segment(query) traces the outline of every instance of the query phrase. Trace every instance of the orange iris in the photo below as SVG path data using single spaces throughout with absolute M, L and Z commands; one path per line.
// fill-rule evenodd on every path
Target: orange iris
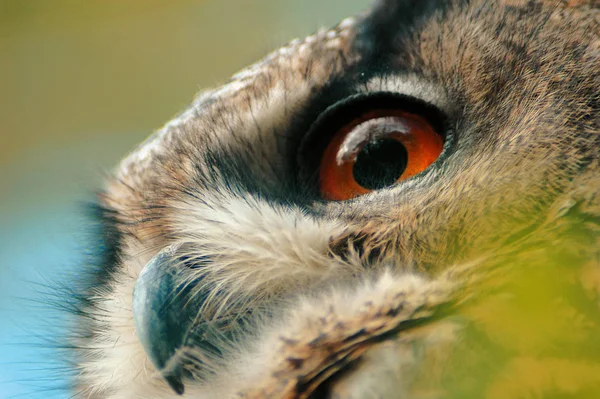
M 393 158 L 394 154 L 388 154 L 394 149 L 378 149 L 379 153 L 371 151 L 369 163 L 377 162 L 376 156 L 380 153 L 385 156 L 388 163 L 391 155 L 393 162 L 402 163 L 397 177 L 392 174 L 392 184 L 415 175 L 423 171 L 437 159 L 442 152 L 444 140 L 423 117 L 402 111 L 392 110 L 377 110 L 365 114 L 345 126 L 335 134 L 327 147 L 321 160 L 319 173 L 320 181 L 320 190 L 323 197 L 329 200 L 345 200 L 374 191 L 373 187 L 366 187 L 357 180 L 357 168 L 363 167 L 356 162 L 367 157 L 361 155 L 370 148 L 370 144 L 381 142 L 380 147 L 393 140 L 398 142 L 404 147 L 401 152 L 397 152 L 397 159 Z M 387 164 L 381 163 L 380 168 L 387 168 Z M 392 185 L 384 182 L 384 186 Z M 377 175 L 372 178 L 377 179 Z

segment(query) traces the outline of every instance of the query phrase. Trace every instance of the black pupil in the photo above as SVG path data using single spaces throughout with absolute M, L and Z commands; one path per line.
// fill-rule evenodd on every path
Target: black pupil
M 399 141 L 389 138 L 385 138 L 370 142 L 358 153 L 353 168 L 353 175 L 356 182 L 365 189 L 374 190 L 380 189 L 394 184 L 400 177 L 406 169 L 408 158 L 408 154 L 406 148 Z

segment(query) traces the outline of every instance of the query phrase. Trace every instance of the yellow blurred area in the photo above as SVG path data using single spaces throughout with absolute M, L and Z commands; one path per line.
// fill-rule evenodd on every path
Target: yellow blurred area
M 455 314 L 428 328 L 460 332 L 449 334 L 457 339 L 444 340 L 441 334 L 437 344 L 417 349 L 424 359 L 424 365 L 419 370 L 412 398 L 479 399 L 600 399 L 600 313 L 598 307 L 600 296 L 600 284 L 587 284 L 591 281 L 599 282 L 600 272 L 595 264 L 578 268 L 557 262 L 540 267 L 527 267 L 526 263 L 502 271 L 489 279 L 476 281 L 468 290 L 476 294 L 471 301 L 464 302 Z
M 523 398 L 600 398 L 600 313 L 598 309 L 600 294 L 600 284 L 594 284 L 600 276 L 600 271 L 595 263 L 578 267 L 558 261 L 554 264 L 547 264 L 542 267 L 527 267 L 527 263 L 503 272 L 501 276 L 477 285 L 476 290 L 486 294 L 459 313 L 470 325 L 470 331 L 467 335 L 472 341 L 466 339 L 454 355 L 455 367 L 470 370 L 482 386 L 485 399 Z M 463 379 L 457 379 L 449 383 L 452 392 L 465 390 Z

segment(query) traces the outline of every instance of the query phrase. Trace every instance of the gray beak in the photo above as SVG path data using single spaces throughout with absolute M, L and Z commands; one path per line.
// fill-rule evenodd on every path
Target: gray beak
M 136 333 L 147 355 L 156 368 L 177 394 L 184 394 L 182 349 L 186 347 L 188 339 L 196 321 L 198 309 L 200 304 L 190 300 L 189 290 L 186 286 L 186 273 L 190 272 L 176 255 L 177 248 L 171 246 L 162 250 L 147 263 L 139 276 L 134 289 L 133 300 L 133 310 Z

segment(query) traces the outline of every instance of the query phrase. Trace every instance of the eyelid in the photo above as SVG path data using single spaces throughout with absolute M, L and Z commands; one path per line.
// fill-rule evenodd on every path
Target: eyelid
M 411 130 L 407 123 L 403 123 L 403 119 L 397 116 L 386 116 L 381 118 L 374 117 L 353 126 L 349 126 L 348 130 L 351 130 L 343 141 L 337 156 L 337 162 L 340 163 L 356 152 L 362 142 L 364 142 L 367 136 L 370 140 L 374 140 L 378 138 L 386 136 L 391 133 L 405 133 Z
M 369 111 L 374 109 L 381 110 L 394 110 L 399 109 L 405 112 L 422 116 L 430 122 L 438 132 L 442 133 L 445 131 L 446 117 L 437 107 L 418 98 L 408 96 L 403 94 L 392 92 L 370 92 L 368 93 L 357 93 L 349 96 L 331 105 L 322 112 L 311 126 L 303 139 L 301 146 L 308 141 L 318 140 L 320 135 L 334 134 L 338 129 L 348 123 L 359 115 L 366 115 Z M 332 128 L 336 131 L 331 132 Z

